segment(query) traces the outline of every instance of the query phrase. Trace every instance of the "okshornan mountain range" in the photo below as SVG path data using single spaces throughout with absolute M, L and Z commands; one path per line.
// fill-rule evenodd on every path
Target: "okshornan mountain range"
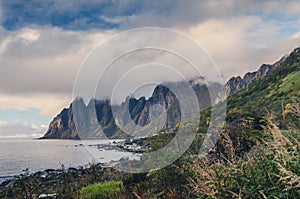
M 64 108 L 51 122 L 47 131 L 41 139 L 90 139 L 102 137 L 115 138 L 129 138 L 130 136 L 123 132 L 118 126 L 119 123 L 124 121 L 115 121 L 110 101 L 106 99 L 93 99 L 86 105 L 82 98 L 77 98 L 72 102 L 68 108 Z M 203 84 L 202 77 L 189 80 L 189 82 L 193 89 L 198 99 L 200 111 L 220 102 L 224 101 L 228 97 L 243 89 L 247 88 L 251 83 L 268 76 L 276 69 L 280 67 L 284 67 L 284 61 L 290 56 L 300 56 L 300 46 L 291 53 L 283 57 L 278 61 L 273 64 L 262 64 L 257 71 L 247 73 L 242 77 L 233 77 L 223 86 L 218 83 L 213 83 Z M 176 84 L 176 86 L 180 86 L 183 82 L 177 82 L 173 83 L 167 83 L 156 86 L 151 97 L 147 99 L 144 97 L 137 99 L 129 95 L 121 105 L 112 105 L 115 106 L 128 106 L 128 110 L 134 123 L 140 126 L 146 126 L 151 122 L 150 111 L 150 107 L 156 104 L 162 105 L 166 111 L 167 117 L 164 128 L 170 128 L 175 126 L 180 120 L 180 108 L 179 103 L 174 93 L 168 88 L 167 84 Z M 76 129 L 74 118 L 74 111 L 72 110 L 75 104 L 81 107 L 80 118 L 85 118 L 85 131 L 79 135 Z M 96 124 L 100 128 L 89 128 L 89 126 L 95 126 Z

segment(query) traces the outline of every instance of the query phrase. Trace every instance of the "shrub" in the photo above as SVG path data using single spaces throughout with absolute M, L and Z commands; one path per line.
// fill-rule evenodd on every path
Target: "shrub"
M 286 198 L 300 198 L 300 140 L 291 132 L 282 132 L 274 123 L 270 122 L 265 132 L 271 136 L 265 138 L 262 142 L 253 147 L 251 152 L 244 157 L 239 157 L 235 155 L 235 150 L 229 137 L 227 135 L 227 142 L 223 143 L 228 150 L 221 154 L 221 158 L 212 162 L 208 157 L 201 159 L 195 158 L 193 163 L 189 165 L 195 173 L 190 177 L 190 189 L 193 194 L 191 197 L 204 198 Z
M 81 188 L 81 198 L 84 199 L 90 199 L 107 198 L 111 198 L 115 199 L 116 198 L 120 198 L 124 192 L 125 189 L 123 184 L 122 181 L 107 181 L 109 182 L 97 183 Z

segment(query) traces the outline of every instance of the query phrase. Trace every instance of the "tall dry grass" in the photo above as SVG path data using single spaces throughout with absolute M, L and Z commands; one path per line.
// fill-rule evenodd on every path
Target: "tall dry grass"
M 220 142 L 225 150 L 220 154 L 216 158 L 216 154 L 212 154 L 206 157 L 201 159 L 193 157 L 190 166 L 194 173 L 189 179 L 189 188 L 192 194 L 188 197 L 203 198 L 300 198 L 300 146 L 299 137 L 293 132 L 284 132 L 278 128 L 276 124 L 270 119 L 265 129 L 265 138 L 257 142 L 250 152 L 242 156 L 237 156 L 235 152 L 235 148 L 231 139 L 225 131 L 223 134 Z

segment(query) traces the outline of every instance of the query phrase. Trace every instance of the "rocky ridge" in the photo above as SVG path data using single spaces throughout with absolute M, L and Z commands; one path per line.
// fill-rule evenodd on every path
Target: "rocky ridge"
M 218 103 L 218 102 L 226 100 L 226 98 L 234 94 L 240 90 L 245 88 L 252 83 L 258 80 L 271 74 L 273 70 L 280 66 L 285 60 L 288 56 L 283 56 L 280 60 L 273 64 L 263 64 L 257 71 L 251 72 L 246 73 L 243 77 L 239 76 L 230 78 L 227 82 L 223 88 L 219 93 L 217 98 L 215 102 Z
M 47 133 L 40 139 L 89 139 L 102 137 L 117 138 L 130 138 L 131 136 L 124 133 L 118 126 L 127 121 L 115 121 L 112 111 L 112 106 L 108 100 L 100 100 L 92 99 L 86 106 L 82 99 L 76 99 L 71 103 L 69 107 L 62 110 L 53 120 L 50 124 Z M 223 101 L 228 97 L 247 87 L 252 83 L 258 80 L 270 75 L 274 70 L 282 65 L 289 55 L 286 55 L 274 64 L 263 64 L 256 72 L 248 72 L 242 77 L 233 77 L 226 83 L 224 87 L 217 83 L 210 83 L 209 88 L 204 84 L 199 83 L 199 79 L 194 79 L 189 82 L 192 86 L 196 95 L 198 98 L 200 110 L 207 108 L 213 104 Z M 165 124 L 165 128 L 170 128 L 175 126 L 180 119 L 179 105 L 175 95 L 166 87 L 162 85 L 158 85 L 154 90 L 152 95 L 148 100 L 144 97 L 137 99 L 133 97 L 127 97 L 120 107 L 128 105 L 128 109 L 123 109 L 129 111 L 131 119 L 137 125 L 142 126 L 146 126 L 151 122 L 150 111 L 150 107 L 156 104 L 162 105 L 165 109 L 167 113 L 167 119 Z M 76 126 L 86 133 L 79 136 L 76 127 L 74 120 L 74 115 L 73 106 L 75 103 L 77 107 L 82 107 L 79 111 L 75 111 L 80 115 L 76 115 L 84 122 Z M 300 47 L 298 47 L 290 54 L 300 54 Z M 172 84 L 181 84 L 179 82 Z M 151 132 L 152 134 L 157 132 Z
M 180 120 L 180 114 L 179 103 L 174 93 L 165 85 L 158 85 L 155 88 L 151 97 L 147 99 L 143 97 L 136 99 L 130 96 L 120 105 L 111 106 L 110 101 L 108 100 L 99 100 L 93 99 L 86 105 L 83 100 L 79 98 L 74 100 L 69 107 L 62 110 L 53 120 L 50 124 L 47 132 L 41 139 L 89 139 L 106 137 L 113 138 L 128 138 L 132 136 L 126 134 L 119 128 L 120 124 L 127 123 L 126 119 L 121 120 L 115 120 L 113 116 L 113 109 L 117 109 L 121 107 L 122 112 L 118 113 L 120 115 L 125 114 L 128 110 L 131 118 L 126 118 L 133 121 L 138 126 L 146 127 L 151 121 L 151 107 L 157 104 L 162 106 L 165 110 L 167 114 L 167 117 L 164 128 L 170 128 L 175 126 Z M 217 83 L 208 84 L 209 88 L 205 84 L 201 84 L 198 79 L 190 80 L 190 83 L 198 99 L 199 105 L 199 109 L 202 110 L 212 105 L 212 103 L 217 95 L 221 88 L 221 85 Z M 170 84 L 178 86 L 182 86 L 181 82 L 171 83 Z M 77 129 L 80 129 L 80 132 L 85 132 L 78 135 Z M 128 109 L 122 108 L 128 105 Z M 149 132 L 153 134 L 157 132 Z M 78 110 L 74 110 L 75 107 Z M 75 122 L 77 117 L 77 123 Z

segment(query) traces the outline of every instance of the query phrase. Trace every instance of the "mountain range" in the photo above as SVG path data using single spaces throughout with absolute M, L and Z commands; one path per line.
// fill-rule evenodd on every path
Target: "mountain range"
M 174 93 L 168 88 L 170 84 L 180 87 L 183 82 L 176 82 L 157 85 L 154 90 L 149 100 L 144 97 L 137 99 L 132 96 L 128 96 L 122 104 L 118 105 L 111 105 L 110 101 L 106 99 L 93 99 L 86 105 L 82 99 L 78 98 L 73 101 L 68 108 L 63 109 L 51 122 L 47 132 L 41 139 L 88 139 L 105 137 L 112 138 L 126 138 L 131 137 L 119 128 L 120 124 L 127 121 L 116 121 L 112 110 L 119 109 L 128 111 L 132 121 L 138 126 L 145 127 L 151 122 L 151 107 L 156 104 L 161 105 L 165 110 L 167 114 L 166 120 L 163 127 L 168 128 L 174 127 L 180 120 L 180 108 L 179 103 Z M 241 90 L 245 90 L 252 84 L 271 75 L 275 71 L 283 68 L 292 57 L 299 56 L 300 52 L 300 48 L 296 48 L 291 54 L 285 56 L 273 64 L 263 64 L 256 72 L 248 72 L 242 77 L 231 77 L 224 87 L 218 83 L 214 83 L 204 84 L 201 77 L 190 80 L 189 83 L 192 87 L 197 97 L 199 104 L 199 111 L 206 109 L 212 105 L 223 101 Z M 74 111 L 75 105 L 81 109 Z M 149 135 L 156 133 L 154 128 Z M 76 122 L 76 118 L 80 118 L 81 122 Z M 80 128 L 80 133 L 76 130 Z
M 174 83 L 168 83 L 157 85 L 154 89 L 152 95 L 148 100 L 144 97 L 137 99 L 132 96 L 128 96 L 122 104 L 118 105 L 111 105 L 110 101 L 106 99 L 91 99 L 87 105 L 85 103 L 83 99 L 79 98 L 75 99 L 70 105 L 69 108 L 65 108 L 52 120 L 46 133 L 41 139 L 89 139 L 106 137 L 111 138 L 127 138 L 131 135 L 126 135 L 118 126 L 127 122 L 119 120 L 115 121 L 115 118 L 127 118 L 122 116 L 128 111 L 133 122 L 137 125 L 147 129 L 147 125 L 151 122 L 151 114 L 158 114 L 156 113 L 151 113 L 153 105 L 160 104 L 166 112 L 167 117 L 165 123 L 162 128 L 170 128 L 175 126 L 179 121 L 181 116 L 180 114 L 179 103 L 174 93 L 168 88 L 176 86 L 179 89 L 184 86 L 185 82 L 176 82 Z M 215 101 L 218 93 L 222 88 L 220 84 L 216 83 L 210 83 L 208 86 L 202 83 L 201 78 L 196 78 L 189 81 L 189 82 L 197 97 L 199 104 L 199 110 L 203 110 L 211 106 L 213 101 Z M 123 111 L 118 113 L 120 117 L 114 117 L 113 112 L 116 108 Z M 157 133 L 155 128 L 149 131 L 150 134 Z M 82 133 L 78 133 L 78 128 Z

